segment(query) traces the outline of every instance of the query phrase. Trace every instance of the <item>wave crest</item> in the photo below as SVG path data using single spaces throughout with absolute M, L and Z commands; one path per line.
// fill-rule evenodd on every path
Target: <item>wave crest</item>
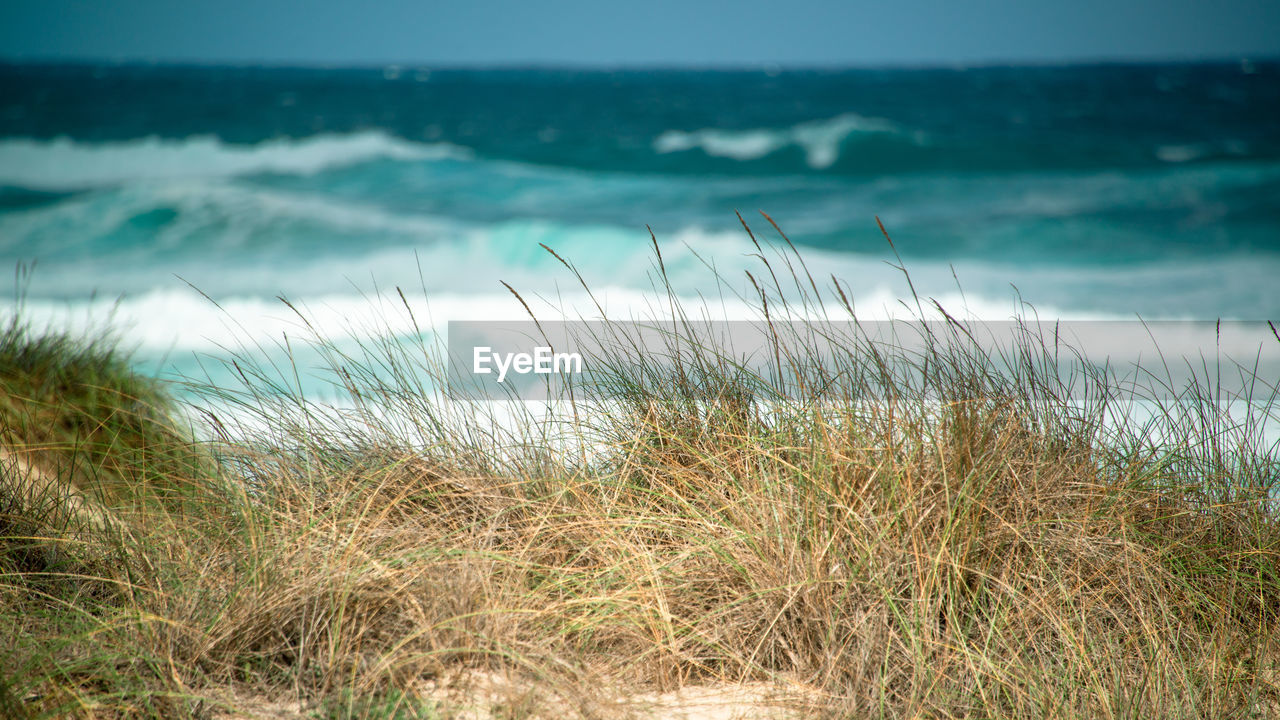
M 13 139 L 0 141 L 0 184 L 40 190 L 70 190 L 132 182 L 271 173 L 309 175 L 333 168 L 377 160 L 403 160 L 464 159 L 471 156 L 467 149 L 446 143 L 434 144 L 414 143 L 376 130 L 343 135 L 323 134 L 300 139 L 278 138 L 251 145 L 232 145 L 212 136 L 194 136 L 184 139 L 146 138 L 126 141 L 95 143 L 59 138 L 51 140 Z
M 892 122 L 881 118 L 869 118 L 853 113 L 847 113 L 833 118 L 800 123 L 785 129 L 756 129 L 736 131 L 709 128 L 693 131 L 667 130 L 653 141 L 654 151 L 663 154 L 700 149 L 707 155 L 745 161 L 761 158 L 790 146 L 796 146 L 804 151 L 807 163 L 812 169 L 821 170 L 831 167 L 839 158 L 841 145 L 853 135 L 900 135 L 903 131 Z

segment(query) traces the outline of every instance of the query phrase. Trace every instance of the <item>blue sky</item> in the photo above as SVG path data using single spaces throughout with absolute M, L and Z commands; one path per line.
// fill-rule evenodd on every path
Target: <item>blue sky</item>
M 8 0 L 0 4 L 0 57 L 15 59 L 81 59 L 324 64 L 431 64 L 737 65 L 742 64 L 823 65 L 936 64 L 1122 59 L 1184 59 L 1280 56 L 1280 0 L 902 0 L 898 2 L 840 2 L 833 0 L 741 0 L 737 2 L 562 0 L 451 0 L 447 2 L 300 0 L 106 0 Z

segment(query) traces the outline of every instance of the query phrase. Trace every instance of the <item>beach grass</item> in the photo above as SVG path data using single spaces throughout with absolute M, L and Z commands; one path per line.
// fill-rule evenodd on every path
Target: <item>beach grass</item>
M 1274 499 L 1280 456 L 1262 429 L 1276 415 L 1275 392 L 1262 377 L 1243 417 L 1222 402 L 1211 377 L 1202 377 L 1140 421 L 1126 412 L 1133 390 L 1085 361 L 1067 378 L 1057 370 L 1073 349 L 1026 326 L 1014 347 L 998 355 L 975 344 L 963 325 L 938 307 L 943 323 L 917 323 L 913 343 L 849 336 L 836 368 L 802 351 L 777 354 L 772 373 L 752 374 L 690 336 L 691 361 L 673 367 L 621 346 L 601 386 L 541 415 L 497 421 L 495 409 L 438 402 L 440 371 L 424 349 L 388 339 L 367 342 L 356 355 L 315 340 L 347 403 L 340 413 L 310 403 L 290 388 L 293 369 L 235 360 L 240 386 L 206 387 L 205 431 L 195 431 L 163 384 L 136 375 L 112 341 L 35 332 L 16 318 L 0 340 L 0 638 L 0 714 L 17 718 L 98 717 L 668 717 L 682 688 L 750 688 L 744 717 L 1249 718 L 1280 714 L 1280 520 Z M 781 323 L 796 313 L 855 315 L 846 286 L 812 275 L 779 230 L 779 241 L 755 243 L 761 265 L 742 286 L 769 328 L 824 327 Z M 692 326 L 666 280 L 655 240 L 655 279 L 671 304 L 673 338 Z M 792 335 L 777 345 L 803 349 L 807 339 Z

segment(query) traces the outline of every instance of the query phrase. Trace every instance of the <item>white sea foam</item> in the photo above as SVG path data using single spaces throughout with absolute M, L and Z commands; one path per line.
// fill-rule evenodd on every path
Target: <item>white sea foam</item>
M 744 161 L 758 159 L 793 145 L 803 149 L 809 166 L 815 169 L 825 169 L 834 164 L 839 157 L 841 144 L 852 135 L 901 134 L 901 129 L 890 121 L 879 118 L 867 118 L 852 112 L 832 118 L 801 123 L 782 130 L 774 129 L 728 130 L 709 128 L 693 131 L 668 130 L 654 140 L 653 147 L 660 154 L 700 149 L 708 155 Z M 918 143 L 922 138 L 914 136 Z
M 728 131 L 709 129 L 690 132 L 671 130 L 665 132 L 654 141 L 654 147 L 656 151 L 663 154 L 700 148 L 709 155 L 720 157 L 728 157 L 739 160 L 749 160 L 763 157 L 787 145 L 789 141 L 786 132 L 766 130 Z
M 473 297 L 443 295 L 429 299 L 411 298 L 407 309 L 395 293 L 379 295 L 335 294 L 291 299 L 295 311 L 282 300 L 253 297 L 230 297 L 214 301 L 189 288 L 163 288 L 120 299 L 97 299 L 85 302 L 27 300 L 21 312 L 33 328 L 61 330 L 89 336 L 108 327 L 114 328 L 125 345 L 147 354 L 181 351 L 217 353 L 242 349 L 260 343 L 270 344 L 287 335 L 297 340 L 308 338 L 334 341 L 416 333 L 415 327 L 429 333 L 437 324 L 433 319 L 485 319 L 515 316 L 514 299 L 496 295 Z M 0 318 L 14 312 L 13 305 L 0 305 Z
M 332 168 L 376 160 L 424 160 L 469 157 L 469 151 L 456 145 L 415 143 L 373 130 L 343 135 L 325 134 L 299 139 L 278 138 L 251 145 L 233 145 L 210 136 L 195 136 L 180 140 L 151 137 L 127 141 L 94 143 L 60 138 L 51 140 L 7 139 L 0 142 L 0 184 L 47 190 L 67 190 L 131 182 L 232 176 L 263 173 L 312 174 Z
M 419 291 L 406 291 L 403 297 L 395 290 L 359 294 L 355 291 L 293 298 L 230 297 L 215 301 L 192 289 L 175 287 L 156 289 L 126 298 L 100 298 L 79 302 L 28 299 L 20 311 L 35 330 L 51 329 L 89 337 L 111 327 L 126 347 L 150 356 L 190 352 L 220 355 L 258 346 L 272 346 L 287 336 L 297 343 L 359 341 L 380 337 L 405 337 L 443 332 L 447 322 L 462 320 L 528 320 L 525 306 L 510 293 L 439 293 L 425 296 Z M 670 298 L 659 293 L 615 286 L 595 289 L 590 297 L 583 291 L 570 291 L 551 297 L 529 293 L 521 296 L 540 320 L 610 319 L 630 322 L 671 318 Z M 763 317 L 757 304 L 747 297 L 708 298 L 683 295 L 677 301 L 696 320 L 759 320 Z M 916 317 L 916 309 L 887 287 L 874 287 L 853 299 L 861 321 Z M 938 301 L 956 316 L 974 319 L 1007 320 L 1014 314 L 1012 303 L 956 294 L 939 296 Z M 791 319 L 848 318 L 844 309 L 829 297 L 826 305 L 792 309 Z M 10 318 L 17 308 L 10 302 L 0 304 L 0 320 Z M 1041 318 L 1067 314 L 1044 308 Z M 925 318 L 940 319 L 941 315 L 925 307 Z M 786 317 L 775 307 L 775 318 Z

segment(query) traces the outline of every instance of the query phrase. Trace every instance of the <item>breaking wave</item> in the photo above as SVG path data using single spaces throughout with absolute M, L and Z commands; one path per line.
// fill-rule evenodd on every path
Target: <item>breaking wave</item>
M 278 138 L 251 145 L 235 145 L 211 136 L 195 136 L 180 140 L 151 137 L 128 141 L 95 143 L 59 138 L 51 140 L 13 139 L 0 140 L 0 184 L 44 191 L 64 191 L 131 182 L 233 176 L 268 173 L 310 175 L 334 168 L 379 160 L 404 161 L 469 158 L 469 150 L 448 143 L 430 144 L 410 142 L 376 130 L 342 135 L 326 134 L 297 139 Z
M 842 144 L 851 137 L 866 136 L 902 135 L 903 131 L 890 121 L 878 118 L 868 118 L 851 112 L 829 119 L 800 123 L 783 130 L 771 129 L 729 130 L 710 128 L 693 131 L 668 130 L 655 139 L 653 145 L 655 151 L 664 154 L 699 149 L 709 156 L 730 158 L 742 161 L 759 159 L 791 146 L 803 149 L 807 165 L 816 170 L 831 168 L 839 159 Z M 924 137 L 918 133 L 912 136 L 912 142 L 923 144 Z

